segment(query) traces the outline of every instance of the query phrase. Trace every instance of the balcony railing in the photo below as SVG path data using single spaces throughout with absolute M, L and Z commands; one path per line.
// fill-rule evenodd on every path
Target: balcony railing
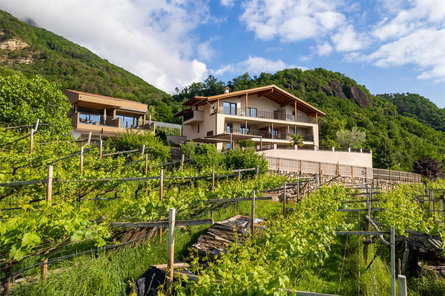
M 98 126 L 102 126 L 120 128 L 143 129 L 149 129 L 151 125 L 151 124 L 148 123 L 143 125 L 136 125 L 122 126 L 121 119 L 122 118 L 111 118 L 111 116 L 107 116 L 106 119 L 103 115 L 99 115 L 89 116 L 89 118 L 83 118 L 81 117 L 82 113 L 74 113 L 71 117 L 74 122 L 77 121 L 78 124 L 84 124 Z
M 256 109 L 247 109 L 247 113 L 245 108 L 230 109 L 232 110 L 221 108 L 219 113 L 222 113 L 228 115 L 233 115 L 250 117 L 259 118 L 270 119 L 290 121 L 295 121 L 295 117 L 293 114 L 277 111 L 268 111 Z M 315 120 L 301 120 L 297 118 L 297 122 L 315 123 Z M 185 115 L 184 118 L 185 120 Z
M 291 133 L 283 132 L 272 132 L 257 130 L 248 130 L 248 132 L 245 131 L 247 130 L 242 129 L 240 130 L 232 130 L 231 133 L 236 134 L 248 135 L 257 136 L 267 139 L 287 140 L 291 140 Z M 305 134 L 307 135 L 302 135 L 303 137 L 303 141 L 313 142 L 313 135 L 311 135 Z

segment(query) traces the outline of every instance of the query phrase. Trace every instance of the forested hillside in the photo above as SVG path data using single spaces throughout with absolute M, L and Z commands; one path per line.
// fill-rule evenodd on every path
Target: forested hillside
M 61 89 L 72 89 L 143 102 L 155 106 L 158 120 L 169 120 L 173 119 L 172 113 L 177 109 L 171 110 L 171 97 L 167 94 L 127 71 L 108 62 L 88 50 L 53 33 L 41 28 L 35 27 L 20 21 L 6 12 L 0 10 L 0 75 L 5 75 L 13 73 L 21 73 L 29 78 L 38 74 L 50 81 L 60 84 Z
M 226 83 L 222 82 L 211 76 L 204 82 L 191 84 L 175 97 L 178 101 L 198 95 L 210 95 L 222 93 L 225 86 L 229 86 L 232 91 L 273 84 L 285 89 L 291 93 L 321 109 L 328 114 L 320 121 L 320 132 L 321 146 L 339 146 L 336 140 L 336 132 L 342 129 L 351 130 L 355 125 L 366 132 L 366 140 L 362 148 L 373 150 L 374 167 L 410 170 L 418 159 L 434 158 L 442 163 L 445 150 L 443 127 L 443 111 L 426 99 L 417 95 L 384 95 L 374 96 L 363 86 L 359 85 L 352 79 L 341 74 L 319 68 L 312 70 L 288 69 L 271 74 L 265 73 L 252 77 L 247 74 L 242 75 Z

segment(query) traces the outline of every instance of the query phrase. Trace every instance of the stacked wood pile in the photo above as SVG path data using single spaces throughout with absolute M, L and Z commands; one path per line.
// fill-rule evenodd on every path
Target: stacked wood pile
M 246 216 L 238 215 L 216 223 L 211 226 L 208 231 L 200 236 L 197 241 L 192 247 L 197 253 L 200 258 L 208 257 L 213 259 L 216 256 L 226 253 L 227 246 L 233 244 L 233 243 L 242 244 L 250 234 L 250 217 Z M 264 229 L 266 226 L 266 221 L 263 219 L 255 219 L 255 229 Z

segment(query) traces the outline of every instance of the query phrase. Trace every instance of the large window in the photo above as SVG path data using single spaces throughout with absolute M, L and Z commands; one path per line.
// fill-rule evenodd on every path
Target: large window
M 257 117 L 257 109 L 255 108 L 248 107 L 248 112 L 247 116 L 252 117 Z
M 236 115 L 236 103 L 232 103 L 224 102 L 223 105 L 224 110 L 224 114 L 227 114 Z
M 79 122 L 84 124 L 88 124 L 97 125 L 101 124 L 101 115 L 98 114 L 93 111 L 81 110 L 79 110 Z
M 226 128 L 226 132 L 229 133 L 233 133 L 233 124 L 231 123 L 227 123 Z
M 139 118 L 135 117 L 120 115 L 116 115 L 116 118 L 121 118 L 121 127 L 124 128 L 134 128 L 138 126 L 138 119 Z
M 250 130 L 250 128 L 245 126 L 246 125 L 241 125 L 240 128 L 240 133 L 245 135 L 249 134 Z

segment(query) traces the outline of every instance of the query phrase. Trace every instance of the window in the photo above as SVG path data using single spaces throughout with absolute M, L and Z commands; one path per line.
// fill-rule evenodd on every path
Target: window
M 116 118 L 120 118 L 121 120 L 121 127 L 124 128 L 134 128 L 138 126 L 138 119 L 139 118 L 135 117 L 120 115 L 116 115 Z
M 102 118 L 102 116 L 96 113 L 94 113 L 94 111 L 79 110 L 79 122 L 85 124 L 89 124 L 96 125 L 101 124 Z
M 223 104 L 224 114 L 227 114 L 236 115 L 236 103 L 232 103 L 224 102 Z
M 248 107 L 248 112 L 247 116 L 252 117 L 257 117 L 257 109 L 255 108 Z
M 227 150 L 230 150 L 231 148 L 231 143 L 227 143 L 227 147 L 226 145 Z
M 241 125 L 240 129 L 240 133 L 245 135 L 249 134 L 250 130 L 250 129 L 248 126 L 247 129 L 245 125 Z
M 295 121 L 295 111 L 293 111 L 292 114 L 292 119 L 290 120 Z
M 226 132 L 228 133 L 232 133 L 233 131 L 233 124 L 231 123 L 227 123 L 226 128 Z
M 197 131 L 199 134 L 200 130 L 200 125 L 198 123 L 197 127 Z

